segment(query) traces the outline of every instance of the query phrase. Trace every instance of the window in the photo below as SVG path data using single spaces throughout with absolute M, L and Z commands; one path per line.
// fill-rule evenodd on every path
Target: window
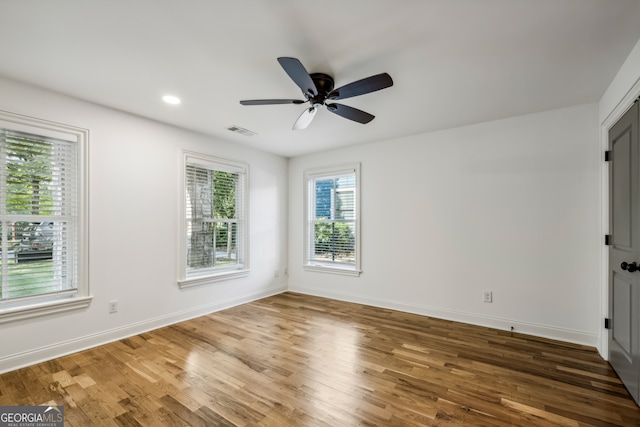
M 359 224 L 359 164 L 336 168 L 312 170 L 305 172 L 306 189 L 306 216 L 305 269 L 353 275 L 360 275 Z
M 0 283 L 0 322 L 86 307 L 89 303 L 85 256 L 86 216 L 84 200 L 87 130 L 80 129 L 0 111 Z
M 181 244 L 182 256 L 182 278 L 178 281 L 181 287 L 193 286 L 229 278 L 246 276 L 248 272 L 248 222 L 246 217 L 248 209 L 248 165 L 184 151 L 183 219 Z

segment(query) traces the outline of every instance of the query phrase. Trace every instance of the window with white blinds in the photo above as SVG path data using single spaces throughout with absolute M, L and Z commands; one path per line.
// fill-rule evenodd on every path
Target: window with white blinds
M 248 270 L 248 244 L 247 205 L 248 165 L 194 153 L 185 153 L 184 185 L 183 260 L 183 280 L 178 281 L 182 287 L 246 274 Z
M 0 283 L 0 321 L 7 319 L 1 315 L 18 311 L 22 308 L 40 304 L 38 313 L 42 313 L 42 304 L 50 304 L 78 296 L 86 296 L 88 288 L 80 283 L 79 265 L 80 261 L 80 211 L 81 155 L 78 138 L 86 138 L 86 131 L 72 128 L 54 131 L 50 122 L 42 122 L 46 127 L 38 128 L 38 120 L 3 113 L 0 117 Z M 31 317 L 22 313 L 22 317 Z
M 351 166 L 307 171 L 304 176 L 307 184 L 306 193 L 306 223 L 305 268 L 314 270 L 327 271 L 333 271 L 346 274 L 360 274 L 359 238 L 359 164 Z

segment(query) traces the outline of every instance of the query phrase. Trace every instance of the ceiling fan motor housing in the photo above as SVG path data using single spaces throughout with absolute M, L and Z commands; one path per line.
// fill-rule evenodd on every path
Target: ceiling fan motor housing
M 334 88 L 334 79 L 330 76 L 326 74 L 322 73 L 311 73 L 310 76 L 314 83 L 316 87 L 318 95 L 314 97 L 308 97 L 312 105 L 317 107 L 323 105 L 328 95 Z

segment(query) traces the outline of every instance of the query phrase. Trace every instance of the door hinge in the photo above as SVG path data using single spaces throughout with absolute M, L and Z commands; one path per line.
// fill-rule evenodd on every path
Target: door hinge
M 611 322 L 609 318 L 605 318 L 604 321 L 604 325 L 605 329 L 611 329 Z
M 607 246 L 611 245 L 611 240 L 612 236 L 610 234 L 606 234 L 608 235 L 605 235 L 605 245 Z
M 612 160 L 612 154 L 611 150 L 608 150 L 604 152 L 604 158 L 605 162 L 608 162 Z

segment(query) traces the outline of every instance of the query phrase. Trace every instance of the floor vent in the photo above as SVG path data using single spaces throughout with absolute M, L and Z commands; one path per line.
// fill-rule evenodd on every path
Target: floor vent
M 227 128 L 228 130 L 241 134 L 245 136 L 249 136 L 250 137 L 256 135 L 256 133 L 241 127 L 237 126 L 232 126 Z

